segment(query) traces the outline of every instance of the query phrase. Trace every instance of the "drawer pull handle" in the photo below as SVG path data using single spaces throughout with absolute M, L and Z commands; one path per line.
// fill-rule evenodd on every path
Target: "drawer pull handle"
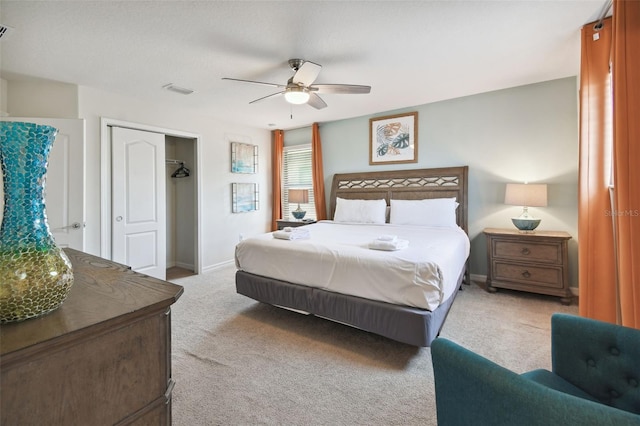
M 523 271 L 521 275 L 525 278 L 529 278 L 531 275 L 529 271 L 528 270 L 524 270 L 526 271 Z
M 529 249 L 525 247 L 525 249 L 524 247 L 521 251 L 521 253 L 524 255 L 528 255 L 530 254 L 530 250 Z

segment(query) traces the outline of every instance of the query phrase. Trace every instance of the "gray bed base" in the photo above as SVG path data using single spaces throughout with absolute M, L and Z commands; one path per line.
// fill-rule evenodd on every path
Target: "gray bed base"
M 430 311 L 340 294 L 251 274 L 241 271 L 236 272 L 236 289 L 238 293 L 265 303 L 301 311 L 368 331 L 401 342 L 420 347 L 429 346 L 439 333 L 462 282 L 470 283 L 468 258 L 459 277 L 457 290 L 434 311 Z M 456 223 L 468 234 L 468 189 L 468 166 L 455 167 L 334 174 L 330 199 L 329 217 L 333 219 L 337 198 L 378 200 L 385 199 L 388 207 L 392 199 L 405 200 L 416 200 L 436 198 L 456 197 L 459 205 L 456 211 Z
M 296 310 L 348 325 L 404 343 L 420 347 L 430 346 L 431 342 L 437 337 L 464 279 L 465 271 L 461 272 L 455 292 L 434 311 L 397 305 L 341 294 L 252 274 L 240 270 L 236 271 L 236 289 L 238 293 L 258 301 L 277 306 Z

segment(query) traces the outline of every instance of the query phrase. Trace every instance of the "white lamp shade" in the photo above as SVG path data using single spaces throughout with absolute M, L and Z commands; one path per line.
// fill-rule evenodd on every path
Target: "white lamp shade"
M 308 199 L 309 192 L 308 189 L 289 189 L 288 192 L 288 199 L 289 203 L 299 203 L 304 204 L 309 202 Z
M 306 89 L 302 87 L 292 87 L 285 90 L 284 96 L 286 101 L 292 104 L 303 104 L 308 102 L 310 95 Z
M 547 206 L 547 184 L 517 184 L 509 183 L 506 185 L 505 198 L 505 204 L 527 207 L 540 207 Z

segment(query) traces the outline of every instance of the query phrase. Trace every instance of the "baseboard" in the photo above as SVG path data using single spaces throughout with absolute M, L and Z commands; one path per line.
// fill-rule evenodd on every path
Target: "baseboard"
M 474 274 L 470 274 L 470 278 L 472 282 L 473 281 L 477 283 L 482 283 L 483 285 L 486 281 L 486 275 Z
M 230 260 L 212 265 L 206 266 L 202 268 L 202 273 L 210 272 L 216 270 L 229 266 L 234 264 L 234 260 Z
M 193 271 L 195 270 L 195 265 L 187 263 L 181 262 L 174 262 L 174 266 L 185 269 Z

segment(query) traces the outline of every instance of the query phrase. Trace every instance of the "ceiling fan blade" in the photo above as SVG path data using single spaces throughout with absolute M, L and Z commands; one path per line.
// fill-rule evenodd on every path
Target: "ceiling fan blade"
M 236 81 L 241 82 L 260 85 L 268 86 L 273 87 L 284 88 L 287 86 L 278 84 L 262 82 L 247 80 L 231 78 L 221 78 L 224 80 Z
M 250 104 L 257 103 L 255 102 L 261 101 L 265 99 L 279 95 L 281 95 L 285 92 L 283 91 L 275 93 L 259 98 L 254 100 L 248 103 Z
M 327 105 L 318 95 L 314 93 L 310 93 L 310 97 L 307 103 L 309 105 L 316 109 L 323 109 L 323 108 L 327 107 Z
M 292 82 L 296 84 L 301 84 L 305 86 L 309 86 L 314 82 L 318 75 L 322 67 L 319 65 L 309 61 L 305 61 L 299 68 L 296 72 L 292 78 Z
M 371 87 L 363 85 L 334 84 L 316 84 L 309 87 L 309 90 L 319 93 L 324 94 L 366 94 L 370 93 Z

